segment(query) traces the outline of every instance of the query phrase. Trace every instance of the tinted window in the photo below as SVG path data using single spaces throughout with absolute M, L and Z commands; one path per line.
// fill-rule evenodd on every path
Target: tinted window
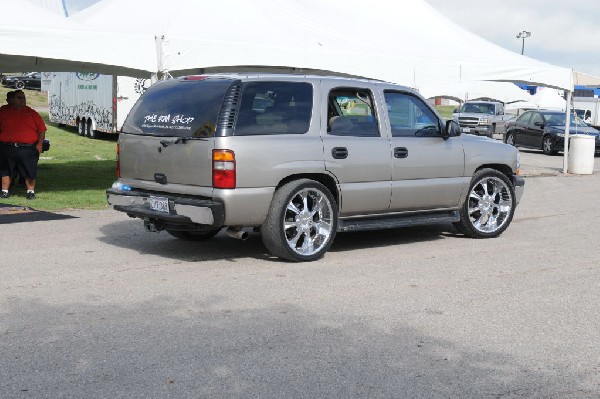
M 392 136 L 397 137 L 409 137 L 436 136 L 440 134 L 438 120 L 432 110 L 420 99 L 412 95 L 405 93 L 385 91 L 385 99 L 391 126 Z
M 217 119 L 224 97 L 232 81 L 224 79 L 187 80 L 183 79 L 171 79 L 153 85 L 144 93 L 132 109 L 123 126 L 122 131 L 128 133 L 144 134 L 159 136 L 194 137 L 206 137 L 211 136 L 215 133 Z
M 565 126 L 565 122 L 566 122 L 565 118 L 566 116 L 564 112 L 553 112 L 551 113 L 543 113 L 545 119 L 545 123 L 549 126 L 553 126 L 561 128 Z M 589 126 L 585 122 L 575 116 L 577 115 L 573 113 L 570 119 L 570 127 L 584 127 Z
M 312 87 L 309 83 L 289 82 L 248 82 L 243 84 L 241 102 L 238 112 L 234 135 L 296 134 L 302 134 L 308 132 L 312 111 Z
M 328 134 L 339 136 L 376 137 L 380 135 L 377 121 L 374 109 L 374 102 L 370 91 L 362 88 L 337 88 L 330 92 L 328 98 Z
M 539 124 L 544 122 L 542 115 L 538 113 L 533 113 L 530 123 L 531 125 L 535 125 L 537 123 Z
M 532 112 L 526 112 L 518 118 L 516 122 L 527 125 L 532 115 Z

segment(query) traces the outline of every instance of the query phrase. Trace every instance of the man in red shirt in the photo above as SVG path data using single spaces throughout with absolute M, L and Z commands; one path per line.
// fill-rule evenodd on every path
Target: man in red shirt
M 26 105 L 25 93 L 21 90 L 15 90 L 14 95 L 14 103 L 12 107 L 4 107 L 0 112 L 0 165 L 1 187 L 0 198 L 8 198 L 11 180 L 18 172 L 20 176 L 25 176 L 25 183 L 27 190 L 27 199 L 35 199 L 35 186 L 37 174 L 37 165 L 42 148 L 47 128 L 39 114 L 34 110 Z

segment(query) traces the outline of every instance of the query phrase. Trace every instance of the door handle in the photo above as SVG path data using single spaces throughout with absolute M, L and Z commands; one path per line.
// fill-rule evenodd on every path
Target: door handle
M 394 157 L 397 158 L 407 158 L 408 156 L 408 151 L 406 147 L 398 147 L 394 148 Z
M 343 147 L 334 147 L 331 151 L 332 157 L 335 159 L 346 159 L 348 156 L 348 152 L 347 148 Z

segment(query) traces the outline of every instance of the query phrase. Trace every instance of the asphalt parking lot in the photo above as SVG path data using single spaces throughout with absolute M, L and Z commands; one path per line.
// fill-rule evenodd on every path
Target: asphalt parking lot
M 140 222 L 113 211 L 71 211 L 72 219 L 1 225 L 0 241 L 0 398 L 527 398 L 600 398 L 600 298 L 599 238 L 600 234 L 600 178 L 598 157 L 593 175 L 562 174 L 562 156 L 546 157 L 539 152 L 523 150 L 521 160 L 527 185 L 511 227 L 499 238 L 488 240 L 465 239 L 449 225 L 340 234 L 324 259 L 306 264 L 285 263 L 269 258 L 257 233 L 244 242 L 220 235 L 208 243 L 185 243 L 164 234 L 145 233 Z

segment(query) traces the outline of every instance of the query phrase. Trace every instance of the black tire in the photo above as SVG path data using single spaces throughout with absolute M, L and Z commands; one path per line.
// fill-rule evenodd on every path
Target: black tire
M 496 129 L 496 124 L 492 124 L 491 132 L 489 136 L 489 138 L 493 138 L 494 133 L 495 135 Z
M 17 80 L 14 84 L 15 89 L 22 90 L 25 86 L 24 82 L 23 82 L 19 80 Z
M 505 142 L 505 143 L 510 145 L 515 146 L 515 137 L 513 133 L 506 133 Z
M 83 119 L 79 119 L 77 123 L 77 131 L 80 136 L 85 136 L 85 124 Z
M 97 132 L 93 129 L 93 125 L 91 119 L 88 119 L 86 124 L 85 125 L 85 133 L 87 137 L 91 139 L 95 139 L 99 137 L 98 136 Z
M 313 261 L 322 257 L 330 247 L 336 234 L 338 221 L 337 214 L 338 210 L 337 205 L 332 194 L 323 184 L 309 179 L 301 179 L 287 183 L 279 188 L 274 195 L 265 221 L 261 227 L 261 235 L 264 244 L 271 254 L 280 258 L 296 262 L 303 261 Z
M 547 135 L 543 137 L 542 144 L 542 150 L 544 154 L 549 155 L 554 155 L 558 152 L 557 151 L 555 147 L 554 139 L 549 135 Z
M 166 230 L 169 234 L 176 238 L 188 241 L 206 241 L 212 238 L 220 232 L 221 228 L 211 228 L 204 231 L 186 231 Z
M 508 227 L 512 220 L 516 206 L 514 188 L 508 177 L 495 169 L 484 168 L 476 172 L 471 180 L 467 197 L 460 209 L 460 222 L 454 222 L 455 228 L 464 235 L 473 238 L 491 238 L 499 236 Z

